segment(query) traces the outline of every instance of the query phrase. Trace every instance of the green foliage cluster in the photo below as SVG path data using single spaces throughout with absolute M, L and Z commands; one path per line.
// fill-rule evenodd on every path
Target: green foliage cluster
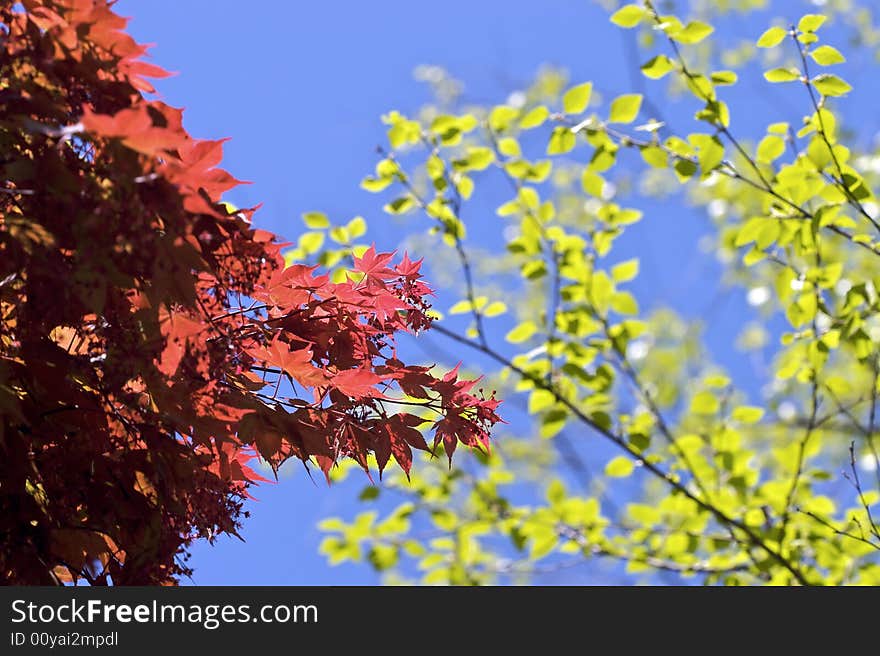
M 412 118 L 395 111 L 384 116 L 389 142 L 363 188 L 387 196 L 386 213 L 429 220 L 430 234 L 448 247 L 445 262 L 457 269 L 463 295 L 447 312 L 471 317 L 466 334 L 457 334 L 440 321 L 435 327 L 463 355 L 468 349 L 508 405 L 533 417 L 499 433 L 494 453 L 474 456 L 447 470 L 444 462 L 429 461 L 408 479 L 399 474 L 361 494 L 365 504 L 391 495 L 402 502 L 385 515 L 370 509 L 349 523 L 334 517 L 323 522 L 323 550 L 330 562 L 365 561 L 395 582 L 475 584 L 534 580 L 540 573 L 599 560 L 618 561 L 649 581 L 737 584 L 880 584 L 880 527 L 876 520 L 880 481 L 877 435 L 880 231 L 872 155 L 846 139 L 840 110 L 852 88 L 840 72 L 846 48 L 822 39 L 827 15 L 808 14 L 755 35 L 749 46 L 721 47 L 706 3 L 694 3 L 697 19 L 666 14 L 647 1 L 616 8 L 610 22 L 636 34 L 645 57 L 640 69 L 654 94 L 686 94 L 694 107 L 692 130 L 676 133 L 644 93 L 604 99 L 589 81 L 570 85 L 559 71 L 546 69 L 519 102 L 487 107 L 463 107 L 454 91 Z M 725 267 L 725 284 L 745 288 L 767 322 L 746 322 L 735 347 L 753 358 L 774 341 L 760 405 L 755 405 L 707 355 L 699 330 L 668 310 L 643 313 L 632 289 L 640 261 L 615 258 L 615 244 L 635 223 L 652 219 L 623 200 L 634 178 L 642 194 L 680 186 L 691 203 L 708 209 L 714 227 L 712 249 Z M 757 64 L 762 64 L 764 83 L 800 87 L 802 123 L 771 122 L 757 143 L 740 137 L 726 97 Z M 496 207 L 504 227 L 504 251 L 492 253 L 467 249 L 467 204 L 491 175 L 504 179 L 507 191 Z M 325 216 L 310 214 L 297 253 L 334 267 L 365 229 L 362 219 L 331 229 Z M 863 11 L 833 0 L 825 13 L 840 23 L 859 27 L 853 48 L 875 49 L 878 39 Z M 574 445 L 587 439 L 605 459 L 604 472 L 592 472 Z M 779 336 L 766 327 L 779 316 L 788 324 Z M 323 250 L 326 231 L 340 248 Z M 727 3 L 745 11 L 763 2 Z

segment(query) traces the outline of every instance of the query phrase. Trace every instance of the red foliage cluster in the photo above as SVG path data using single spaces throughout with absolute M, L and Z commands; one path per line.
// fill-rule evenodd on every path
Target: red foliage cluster
M 222 141 L 195 141 L 183 130 L 181 111 L 142 95 L 154 91 L 145 77 L 161 77 L 165 71 L 139 60 L 146 50 L 123 31 L 126 21 L 112 12 L 106 0 L 23 0 L 24 12 L 5 0 L 0 5 L 0 429 L 0 577 L 8 583 L 50 583 L 83 577 L 93 584 L 166 584 L 187 573 L 186 548 L 194 540 L 238 531 L 247 486 L 261 479 L 247 464 L 258 455 L 275 466 L 292 457 L 317 464 L 325 473 L 341 458 L 353 458 L 368 472 L 368 453 L 375 456 L 380 472 L 392 457 L 408 473 L 414 449 L 429 448 L 418 429 L 431 414 L 435 441 L 451 456 L 458 443 L 485 448 L 498 401 L 469 392 L 475 382 L 458 380 L 456 371 L 436 378 L 427 367 L 405 366 L 395 351 L 394 334 L 428 328 L 427 288 L 419 275 L 419 263 L 367 250 L 345 282 L 333 283 L 309 266 L 285 266 L 276 237 L 251 225 L 252 210 L 229 212 L 218 198 L 239 182 L 220 168 Z

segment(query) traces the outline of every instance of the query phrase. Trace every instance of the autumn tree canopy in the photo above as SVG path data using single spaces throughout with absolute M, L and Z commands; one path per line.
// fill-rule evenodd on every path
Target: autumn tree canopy
M 392 458 L 408 474 L 414 450 L 439 449 L 451 458 L 458 443 L 486 449 L 499 402 L 453 372 L 437 374 L 429 367 L 407 365 L 396 356 L 395 334 L 429 329 L 431 291 L 420 276 L 420 261 L 369 248 L 348 262 L 348 275 L 333 280 L 312 266 L 285 263 L 277 237 L 251 225 L 252 209 L 232 209 L 220 196 L 240 182 L 220 168 L 222 141 L 195 141 L 183 128 L 181 111 L 149 97 L 154 90 L 149 81 L 167 73 L 143 60 L 145 49 L 124 32 L 125 23 L 104 0 L 5 0 L 0 8 L 0 410 L 0 568 L 5 583 L 53 583 L 82 578 L 93 584 L 169 584 L 188 572 L 186 550 L 193 540 L 238 532 L 248 487 L 263 479 L 249 465 L 258 457 L 276 467 L 291 457 L 327 472 L 341 459 L 351 459 L 369 472 L 368 453 L 381 472 Z M 419 430 L 423 425 L 434 432 L 431 446 Z

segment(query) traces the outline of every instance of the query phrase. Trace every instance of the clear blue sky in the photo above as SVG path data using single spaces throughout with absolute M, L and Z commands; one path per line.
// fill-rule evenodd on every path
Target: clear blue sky
M 567 67 L 573 81 L 593 80 L 606 97 L 631 91 L 622 32 L 608 23 L 606 11 L 588 0 L 445 0 L 441 3 L 394 0 L 323 2 L 256 0 L 244 3 L 230 0 L 120 0 L 116 11 L 132 18 L 129 29 L 140 42 L 154 43 L 151 60 L 179 74 L 157 84 L 165 102 L 186 108 L 185 126 L 199 138 L 232 137 L 225 150 L 224 169 L 253 183 L 234 192 L 229 199 L 241 206 L 263 203 L 257 223 L 290 239 L 300 233 L 300 213 L 318 209 L 341 221 L 362 214 L 372 227 L 368 237 L 387 249 L 398 247 L 399 233 L 388 229 L 377 199 L 357 186 L 375 163 L 375 146 L 383 142 L 384 130 L 377 117 L 391 108 L 413 112 L 429 97 L 423 84 L 413 81 L 412 70 L 419 64 L 440 64 L 466 84 L 466 97 L 477 102 L 498 103 L 528 82 L 543 62 Z M 314 524 L 327 515 L 351 516 L 359 508 L 354 498 L 365 481 L 328 488 L 321 482 L 312 483 L 300 466 L 290 462 L 280 484 L 259 488 L 243 533 L 247 543 L 225 538 L 214 547 L 200 545 L 193 551 L 196 584 L 361 584 L 379 581 L 365 566 L 328 567 L 316 550 L 321 537 Z M 704 317 L 717 292 L 717 265 L 695 247 L 698 239 L 709 230 L 700 215 L 652 201 L 650 218 L 633 229 L 621 246 L 620 258 L 640 255 L 643 271 L 635 290 L 645 308 L 669 303 L 689 317 Z M 720 353 L 731 343 L 748 308 L 740 292 L 715 305 L 708 330 L 710 348 Z M 792 0 L 777 3 L 751 20 L 726 23 L 725 33 L 754 40 L 777 15 L 793 18 L 816 8 L 809 2 Z M 736 100 L 748 111 L 734 114 L 740 133 L 750 134 L 774 107 L 765 86 L 743 85 Z M 736 378 L 749 376 L 744 365 L 731 356 L 727 365 Z M 858 85 L 849 105 L 874 106 L 859 97 Z M 780 120 L 800 119 L 779 105 Z M 470 233 L 479 241 L 489 229 L 478 227 Z M 864 116 L 876 130 L 877 118 Z

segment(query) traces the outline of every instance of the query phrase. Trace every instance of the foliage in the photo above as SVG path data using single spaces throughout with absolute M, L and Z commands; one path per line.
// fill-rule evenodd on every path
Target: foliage
M 450 459 L 458 443 L 486 449 L 498 402 L 472 391 L 476 381 L 460 379 L 455 370 L 438 377 L 429 367 L 409 366 L 397 358 L 395 335 L 429 328 L 429 289 L 420 277 L 420 262 L 365 248 L 341 258 L 345 273 L 332 281 L 311 266 L 285 262 L 275 236 L 251 226 L 252 210 L 237 210 L 219 200 L 238 181 L 220 168 L 222 141 L 196 141 L 182 128 L 182 112 L 144 95 L 154 92 L 149 80 L 167 73 L 141 59 L 146 49 L 132 40 L 106 0 L 29 0 L 0 3 L 0 140 L 3 160 L 0 164 L 0 415 L 0 571 L 6 583 L 50 583 L 83 578 L 93 584 L 168 584 L 189 573 L 185 551 L 194 539 L 237 533 L 248 486 L 262 479 L 248 464 L 257 456 L 276 468 L 289 457 L 317 464 L 326 474 L 340 459 L 352 459 L 369 472 L 368 454 L 381 474 L 391 457 L 408 474 L 414 449 L 430 450 L 418 427 L 428 423 Z
M 599 566 L 612 560 L 650 581 L 743 584 L 879 584 L 880 458 L 876 445 L 880 326 L 877 267 L 880 250 L 875 159 L 846 128 L 842 111 L 853 88 L 840 70 L 847 48 L 824 37 L 832 23 L 862 30 L 853 48 L 870 47 L 877 39 L 849 2 L 829 2 L 828 15 L 811 13 L 756 34 L 746 48 L 726 46 L 723 13 L 697 1 L 698 16 L 686 19 L 645 0 L 613 9 L 610 22 L 634 33 L 644 51 L 641 70 L 664 100 L 640 91 L 605 100 L 589 81 L 568 85 L 560 72 L 547 69 L 521 98 L 493 107 L 474 107 L 447 96 L 411 117 L 395 110 L 385 116 L 389 146 L 363 187 L 391 195 L 384 209 L 393 215 L 425 215 L 459 267 L 463 296 L 448 312 L 470 317 L 464 333 L 437 326 L 456 348 L 471 349 L 474 368 L 482 369 L 530 420 L 514 422 L 491 455 L 471 458 L 450 472 L 426 465 L 409 482 L 393 476 L 383 488 L 405 498 L 402 504 L 375 502 L 378 492 L 361 495 L 376 507 L 350 521 L 326 519 L 322 549 L 332 563 L 364 559 L 394 582 L 474 584 L 535 580 L 567 566 L 593 565 L 593 577 L 624 572 Z M 708 209 L 714 228 L 711 248 L 724 268 L 724 282 L 745 288 L 764 321 L 746 322 L 736 347 L 760 359 L 771 339 L 779 339 L 759 380 L 746 382 L 760 401 L 709 360 L 698 329 L 667 309 L 641 313 L 633 288 L 641 263 L 617 256 L 615 249 L 638 222 L 658 219 L 624 202 L 625 194 L 668 195 L 674 186 L 684 189 L 691 203 Z M 741 136 L 731 99 L 736 87 L 755 79 L 763 94 L 771 85 L 789 85 L 804 118 L 799 125 L 784 121 L 777 106 L 757 140 Z M 499 251 L 479 252 L 468 244 L 465 216 L 480 194 L 495 197 L 504 240 Z M 679 133 L 660 111 L 683 94 L 692 108 L 692 130 Z M 728 2 L 743 12 L 763 3 Z M 602 475 L 590 470 L 600 459 Z

